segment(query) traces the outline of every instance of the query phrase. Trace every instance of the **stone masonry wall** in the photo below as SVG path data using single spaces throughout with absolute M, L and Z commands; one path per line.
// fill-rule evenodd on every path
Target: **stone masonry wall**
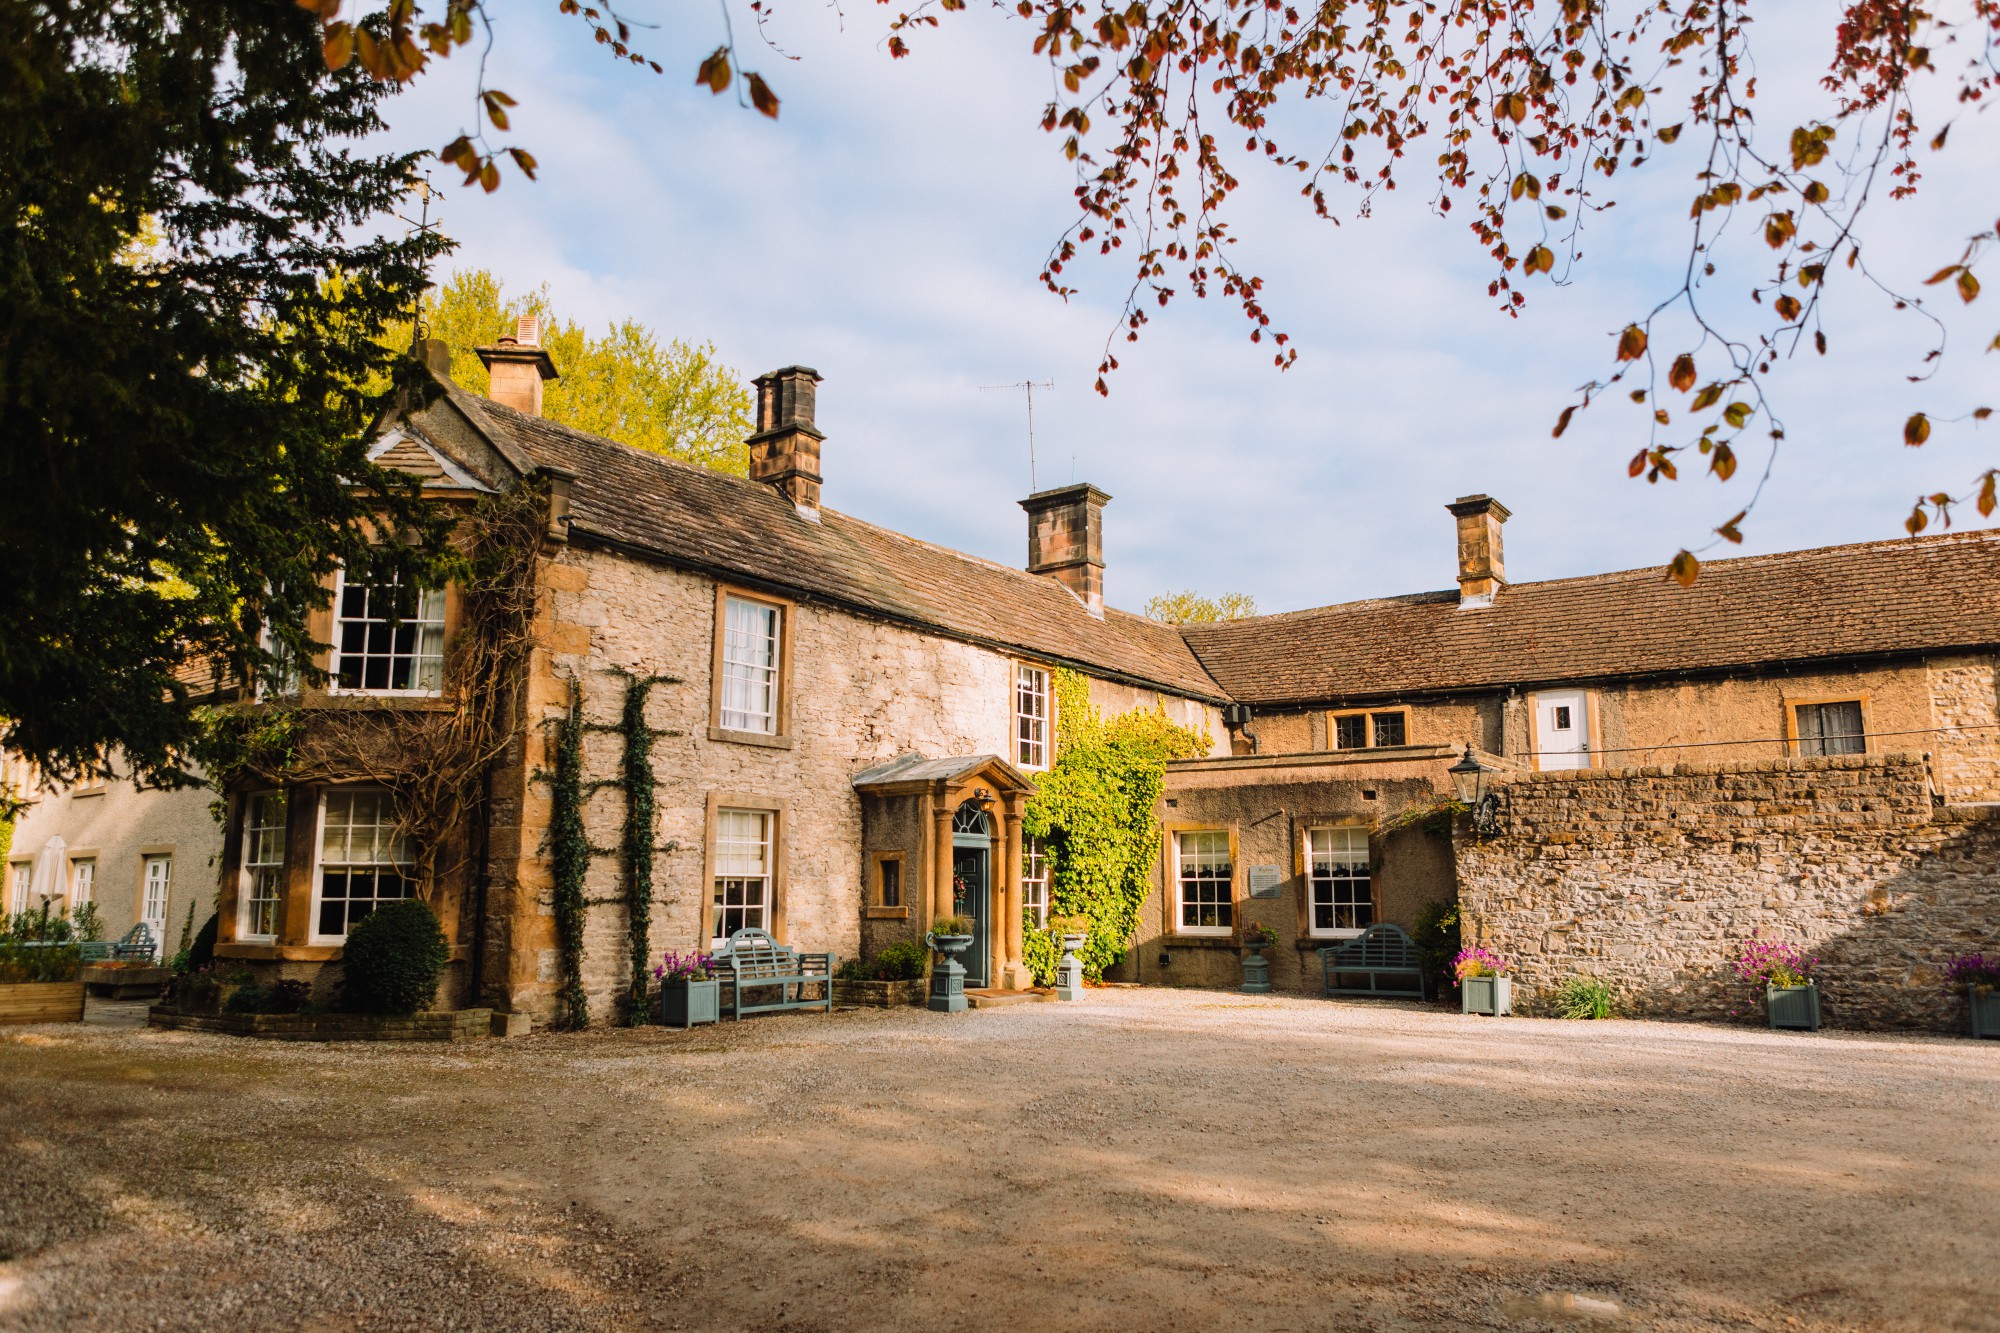
M 1891 755 L 1531 774 L 1506 786 L 1500 832 L 1486 840 L 1459 834 L 1457 861 L 1465 939 L 1495 948 L 1514 963 L 1517 1002 L 1533 1008 L 1573 973 L 1611 981 L 1624 1013 L 1711 1018 L 1760 1012 L 1729 968 L 1732 956 L 1754 935 L 1796 941 L 1817 954 L 1827 1024 L 1855 1028 L 1959 1028 L 1965 1003 L 1942 992 L 1940 964 L 1955 953 L 2000 948 L 2000 819 L 1988 810 L 1937 805 L 1929 755 Z

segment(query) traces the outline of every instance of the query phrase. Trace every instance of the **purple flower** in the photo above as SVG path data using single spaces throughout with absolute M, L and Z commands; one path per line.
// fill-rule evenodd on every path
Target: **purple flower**
M 1743 946 L 1732 963 L 1738 977 L 1756 987 L 1796 987 L 1809 984 L 1817 964 L 1817 958 L 1806 954 L 1798 947 L 1788 942 L 1754 938 Z
M 1490 976 L 1503 977 L 1509 974 L 1512 965 L 1501 954 L 1483 947 L 1463 948 L 1454 958 L 1454 972 L 1457 978 L 1462 981 L 1469 978 Z
M 1946 964 L 1947 990 L 1969 993 L 1977 989 L 2000 988 L 2000 958 L 1988 959 L 1981 952 L 1951 958 Z

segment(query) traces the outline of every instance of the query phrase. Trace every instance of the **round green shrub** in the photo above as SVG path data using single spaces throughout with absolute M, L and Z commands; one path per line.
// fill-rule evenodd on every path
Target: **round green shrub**
M 877 979 L 891 981 L 916 979 L 922 977 L 929 954 L 920 944 L 905 941 L 888 946 L 879 953 L 874 962 L 874 972 Z
M 428 1008 L 434 1001 L 451 950 L 433 909 L 420 899 L 407 899 L 381 905 L 349 931 L 344 948 L 344 999 L 349 1010 L 409 1015 Z

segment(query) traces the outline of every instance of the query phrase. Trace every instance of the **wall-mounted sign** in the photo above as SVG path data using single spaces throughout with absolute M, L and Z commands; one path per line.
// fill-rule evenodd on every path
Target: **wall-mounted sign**
M 1258 899 L 1279 897 L 1284 877 L 1281 867 L 1276 865 L 1253 865 L 1248 868 L 1249 897 Z

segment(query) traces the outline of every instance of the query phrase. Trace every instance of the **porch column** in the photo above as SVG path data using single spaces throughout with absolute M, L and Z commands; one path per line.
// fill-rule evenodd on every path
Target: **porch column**
M 933 830 L 934 864 L 932 903 L 932 920 L 952 913 L 954 909 L 952 882 L 953 853 L 952 836 L 952 820 L 954 811 L 947 792 L 940 788 L 933 807 Z
M 1003 964 L 1000 972 L 1003 989 L 1023 990 L 1032 987 L 1032 976 L 1023 962 L 1022 817 L 1019 794 L 1009 793 L 1005 799 L 1004 869 L 1001 876 L 1003 924 L 1001 934 L 1004 952 Z

